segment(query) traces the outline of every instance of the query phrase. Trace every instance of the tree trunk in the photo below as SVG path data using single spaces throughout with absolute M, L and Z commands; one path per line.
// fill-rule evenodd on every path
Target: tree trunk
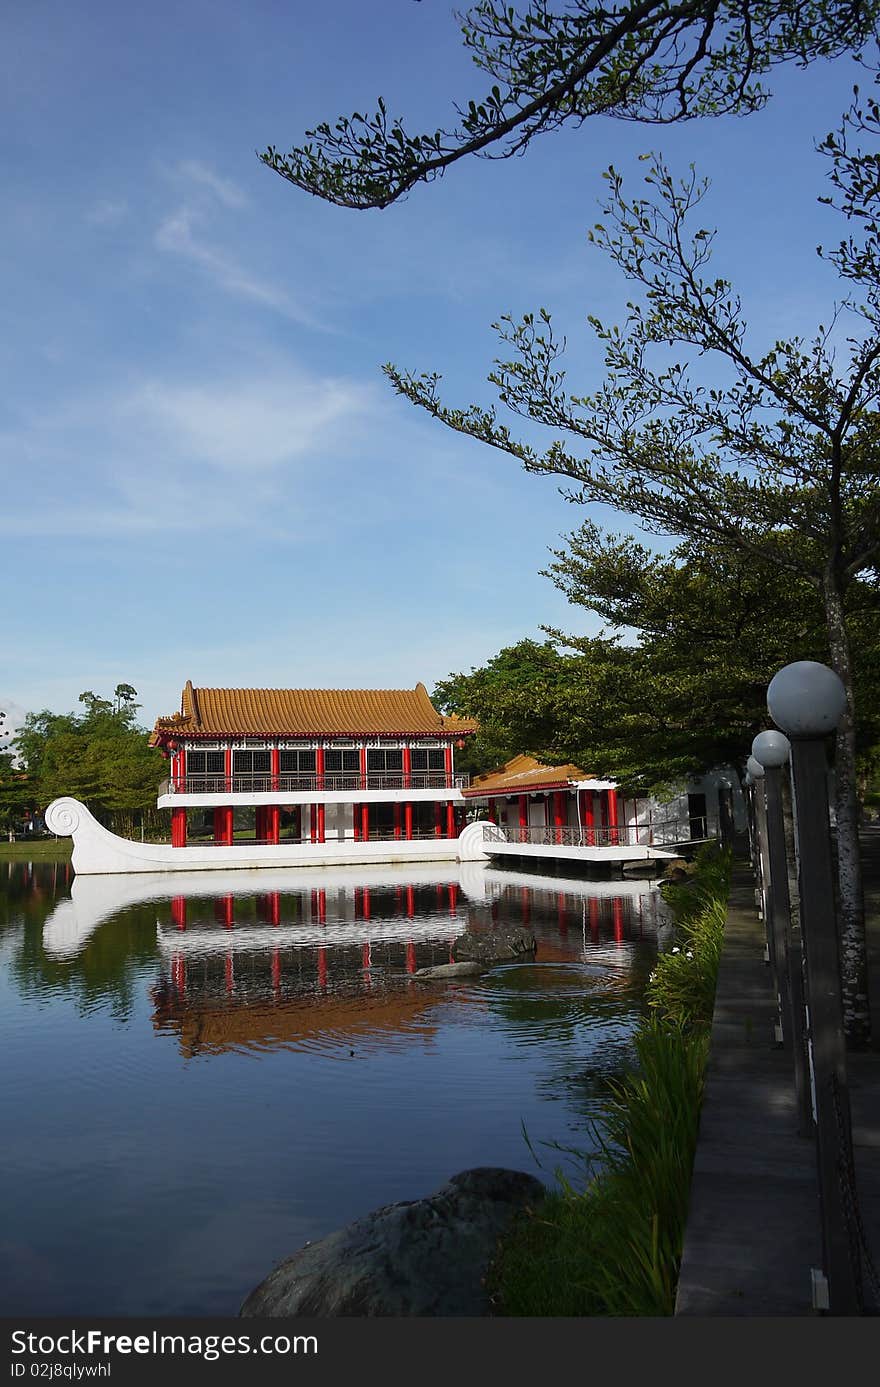
M 824 594 L 832 666 L 844 684 L 847 695 L 847 707 L 837 730 L 835 772 L 839 898 L 840 961 L 842 978 L 844 1029 L 849 1049 L 863 1049 L 869 1045 L 871 1032 L 866 938 L 859 837 L 859 815 L 856 770 L 854 705 L 850 653 L 841 593 L 834 577 L 825 577 Z

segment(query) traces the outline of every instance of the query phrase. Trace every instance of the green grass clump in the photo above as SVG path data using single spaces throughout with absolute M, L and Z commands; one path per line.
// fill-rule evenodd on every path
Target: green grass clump
M 531 1316 L 665 1316 L 673 1313 L 687 1211 L 729 881 L 730 856 L 711 848 L 701 851 L 692 881 L 663 889 L 676 920 L 677 952 L 661 955 L 646 992 L 649 1014 L 635 1035 L 636 1068 L 606 1086 L 596 1127 L 600 1153 L 588 1161 L 589 1181 L 581 1192 L 559 1175 L 560 1190 L 549 1195 L 539 1207 L 516 1222 L 501 1247 L 489 1279 L 496 1314 Z

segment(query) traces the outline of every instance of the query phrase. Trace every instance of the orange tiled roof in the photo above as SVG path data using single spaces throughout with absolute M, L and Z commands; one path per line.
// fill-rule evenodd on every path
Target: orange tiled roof
M 182 694 L 180 714 L 158 719 L 150 739 L 152 745 L 162 744 L 170 738 L 193 736 L 275 737 L 439 736 L 470 735 L 478 730 L 473 720 L 441 715 L 433 706 L 422 682 L 411 690 L 222 689 L 194 687 L 188 680 Z
M 525 793 L 542 790 L 563 788 L 573 781 L 595 779 L 572 764 L 551 767 L 528 755 L 517 755 L 498 770 L 474 778 L 469 788 L 463 791 L 464 796 L 476 798 L 498 795 Z

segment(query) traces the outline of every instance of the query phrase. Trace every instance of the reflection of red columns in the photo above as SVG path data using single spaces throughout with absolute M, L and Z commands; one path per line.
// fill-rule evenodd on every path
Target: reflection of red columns
M 234 924 L 234 896 L 231 894 L 227 894 L 216 899 L 215 904 L 215 917 L 219 923 L 223 924 L 227 928 L 232 928 Z
M 233 954 L 227 953 L 225 960 L 225 981 L 227 993 L 232 993 L 234 986 L 234 969 Z
M 280 950 L 274 949 L 271 954 L 271 974 L 273 991 L 277 994 L 280 989 L 281 977 L 281 959 Z
M 403 750 L 403 783 L 405 789 L 411 786 L 411 752 L 409 746 L 405 746 Z
M 277 891 L 258 896 L 258 909 L 259 917 L 266 923 L 276 927 L 280 925 L 280 895 Z
M 530 896 L 530 892 L 528 887 L 520 887 L 521 912 L 522 924 L 528 926 L 530 919 L 530 907 L 531 903 Z
M 411 884 L 406 887 L 406 913 L 409 918 L 413 918 L 415 913 L 414 888 Z
M 186 844 L 187 826 L 187 812 L 185 808 L 172 808 L 172 847 L 184 847 Z
M 395 801 L 393 805 L 393 829 L 395 839 L 400 839 L 401 835 L 401 822 L 400 801 Z
M 326 924 L 326 916 L 327 912 L 326 903 L 326 888 L 320 888 L 317 893 L 317 899 L 318 919 L 320 924 Z
M 442 837 L 442 831 L 441 806 L 440 801 L 436 801 L 434 807 L 434 832 L 436 837 Z
M 415 973 L 417 964 L 414 941 L 411 938 L 406 945 L 406 961 L 405 968 L 407 973 L 411 974 Z
M 521 794 L 518 798 L 520 837 L 520 841 L 526 841 L 526 831 L 528 827 L 528 800 L 526 794 Z
M 322 990 L 326 989 L 328 980 L 327 951 L 325 947 L 319 947 L 318 952 L 317 969 L 319 986 Z
M 317 807 L 317 836 L 318 842 L 323 844 L 325 841 L 325 805 L 321 802 Z
M 448 887 L 449 907 L 449 912 L 453 917 L 457 912 L 457 899 L 458 885 L 455 883 L 450 883 Z
M 269 843 L 277 845 L 280 841 L 280 807 L 276 805 L 267 807 L 266 812 L 266 836 Z
M 497 923 L 499 916 L 499 907 L 497 898 L 492 900 L 490 907 L 490 915 L 493 923 Z
M 371 901 L 370 888 L 364 887 L 362 894 L 362 914 L 365 921 L 369 920 L 371 915 Z
M 366 941 L 363 946 L 363 952 L 362 957 L 363 967 L 366 971 L 371 968 L 371 945 L 369 941 Z
M 609 842 L 615 845 L 619 843 L 618 820 L 618 812 L 617 791 L 610 788 L 607 792 L 608 820 L 609 832 Z
M 404 806 L 404 814 L 405 836 L 406 840 L 412 840 L 413 834 L 413 806 L 411 802 L 406 802 Z
M 317 840 L 317 821 L 316 804 L 310 804 L 310 841 L 314 844 Z
M 171 912 L 172 922 L 177 929 L 182 931 L 186 929 L 187 919 L 187 898 L 183 896 L 172 897 L 171 906 Z
M 447 745 L 444 749 L 444 764 L 446 788 L 452 788 L 452 749 L 451 745 Z
M 172 979 L 174 987 L 179 997 L 185 997 L 186 991 L 186 966 L 184 957 L 180 954 L 175 954 L 172 958 Z
M 272 789 L 277 791 L 279 789 L 280 767 L 280 750 L 276 747 L 271 749 L 270 754 L 271 761 L 270 762 L 272 781 L 271 783 Z
M 557 917 L 559 933 L 563 937 L 567 936 L 568 931 L 566 911 L 566 898 L 564 892 L 557 892 Z
M 600 918 L 599 903 L 597 899 L 591 898 L 589 901 L 589 918 L 591 935 L 593 943 L 599 943 L 600 935 Z
M 456 837 L 455 830 L 455 808 L 452 802 L 448 801 L 446 809 L 446 830 L 448 839 Z
M 316 788 L 320 789 L 324 789 L 325 756 L 323 747 L 316 747 Z
M 612 909 L 615 939 L 617 943 L 623 942 L 624 933 L 623 910 L 623 902 L 621 898 L 613 898 L 612 903 Z
M 361 807 L 361 836 L 363 841 L 368 841 L 369 837 L 369 804 L 365 801 Z

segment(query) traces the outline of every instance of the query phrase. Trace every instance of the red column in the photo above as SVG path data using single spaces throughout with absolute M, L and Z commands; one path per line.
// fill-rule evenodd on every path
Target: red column
M 361 807 L 361 833 L 363 841 L 369 840 L 369 804 L 365 802 Z
M 411 786 L 411 752 L 409 746 L 403 747 L 403 783 L 405 789 Z
M 269 806 L 266 811 L 266 825 L 267 831 L 266 835 L 269 842 L 277 845 L 280 841 L 280 806 Z
M 230 792 L 232 787 L 232 751 L 231 747 L 226 747 L 224 755 L 226 786 L 227 792 Z
M 265 806 L 256 806 L 255 811 L 255 838 L 257 842 L 263 841 L 265 837 Z
M 316 805 L 312 804 L 310 807 L 310 839 L 313 844 L 317 841 L 317 820 Z
M 446 787 L 451 789 L 452 785 L 452 749 L 451 745 L 447 745 L 444 749 L 444 760 Z
M 172 811 L 172 846 L 177 847 L 185 847 L 187 838 L 187 812 L 185 808 L 174 808 Z
M 272 789 L 277 791 L 279 787 L 280 767 L 280 750 L 276 747 L 271 749 L 271 765 Z
M 399 801 L 395 801 L 393 805 L 393 819 L 394 835 L 395 839 L 401 838 L 401 807 Z
M 553 811 L 556 843 L 562 843 L 562 834 L 561 830 L 564 822 L 563 813 L 563 793 L 560 791 L 555 791 L 553 797 Z
M 522 794 L 518 798 L 519 814 L 520 841 L 527 841 L 528 815 L 528 800 L 526 794 Z
M 232 806 L 225 806 L 225 824 L 224 841 L 226 845 L 232 845 L 234 841 L 234 810 Z
M 413 806 L 411 802 L 406 802 L 404 806 L 404 818 L 405 836 L 406 840 L 412 840 L 413 834 Z
M 450 800 L 447 804 L 446 816 L 447 822 L 446 827 L 448 839 L 456 837 L 455 830 L 455 807 Z
M 487 815 L 490 822 L 497 823 L 497 815 L 494 801 L 490 799 L 488 805 Z
M 609 842 L 615 845 L 619 843 L 618 820 L 618 812 L 617 791 L 610 788 L 607 792 L 608 812 Z
M 442 836 L 442 826 L 441 805 L 439 801 L 436 801 L 434 807 L 434 832 L 436 837 Z
M 316 786 L 319 790 L 324 788 L 325 760 L 324 748 L 320 746 L 316 748 L 316 775 L 317 777 Z
M 323 844 L 325 841 L 325 805 L 321 803 L 317 805 L 317 836 L 318 842 Z

